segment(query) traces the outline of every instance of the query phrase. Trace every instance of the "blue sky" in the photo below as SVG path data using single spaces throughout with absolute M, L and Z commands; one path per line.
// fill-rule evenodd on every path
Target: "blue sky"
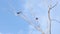
M 32 34 L 41 34 L 41 32 L 37 31 L 34 27 L 29 24 L 28 23 L 28 22 L 24 20 L 24 18 L 23 18 L 19 16 L 17 16 L 14 14 L 18 11 L 22 10 L 23 14 L 21 14 L 22 16 L 26 15 L 28 17 L 26 18 L 25 19 L 31 20 L 30 21 L 32 22 L 33 20 L 33 24 L 36 26 L 37 26 L 35 20 L 34 22 L 35 17 L 38 17 L 39 19 L 39 24 L 40 24 L 42 29 L 45 30 L 46 28 L 46 24 L 48 17 L 47 16 L 48 12 L 47 14 L 48 10 L 48 7 L 50 0 L 46 1 L 47 0 L 36 0 L 38 1 L 34 0 L 0 0 L 0 34 L 30 34 L 32 31 Z M 58 2 L 57 6 L 52 9 L 51 12 L 51 18 L 56 19 L 59 21 L 60 21 L 60 0 L 55 1 L 57 0 L 53 1 L 55 0 L 53 0 L 52 4 L 54 5 L 57 1 L 58 1 Z M 57 21 L 52 21 L 52 34 L 60 34 L 60 26 L 59 28 L 60 24 L 60 23 L 56 22 Z M 33 10 L 32 11 L 32 9 L 33 9 Z M 32 15 L 31 16 L 31 14 L 32 14 Z

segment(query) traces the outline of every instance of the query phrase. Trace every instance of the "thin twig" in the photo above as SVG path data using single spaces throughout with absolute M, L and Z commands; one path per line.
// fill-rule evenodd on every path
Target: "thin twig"
M 51 21 L 55 21 L 59 23 L 60 23 L 60 21 L 59 21 L 55 19 L 51 19 Z

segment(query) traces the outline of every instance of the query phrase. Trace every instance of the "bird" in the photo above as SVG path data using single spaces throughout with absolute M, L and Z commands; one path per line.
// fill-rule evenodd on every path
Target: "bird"
M 38 17 L 36 17 L 36 20 L 38 20 Z
M 16 13 L 18 14 L 23 13 L 21 11 L 19 12 Z

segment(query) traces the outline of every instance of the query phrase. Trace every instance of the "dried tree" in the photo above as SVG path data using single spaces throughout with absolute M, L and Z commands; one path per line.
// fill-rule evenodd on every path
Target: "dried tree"
M 26 22 L 27 20 L 27 24 L 28 23 L 34 27 L 35 29 L 39 31 L 43 34 L 45 34 L 45 33 L 41 28 L 38 24 L 38 26 L 34 26 L 33 22 L 30 20 L 26 18 L 28 18 L 27 15 L 23 14 L 23 13 L 21 10 L 15 14 L 17 15 L 24 19 Z M 54 21 L 59 22 L 60 24 L 60 21 L 59 21 L 55 19 L 51 19 L 51 15 L 50 14 L 52 13 L 50 13 L 52 9 L 56 6 L 57 6 L 58 3 L 57 3 L 53 6 L 50 4 L 49 6 L 51 7 L 48 7 L 48 22 L 49 20 L 47 30 L 47 34 L 51 34 L 51 22 Z M 13 8 L 10 4 L 9 6 L 14 10 L 13 12 L 16 13 L 14 12 L 15 10 L 15 8 Z M 39 18 L 37 17 L 35 18 L 38 23 Z M 31 15 L 35 17 L 34 13 L 33 15 L 31 11 Z

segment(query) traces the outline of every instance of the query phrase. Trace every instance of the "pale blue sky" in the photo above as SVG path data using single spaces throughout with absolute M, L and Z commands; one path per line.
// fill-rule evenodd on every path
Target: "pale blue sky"
M 33 1 L 31 0 L 30 1 L 27 0 L 0 0 L 0 34 L 29 34 L 33 30 L 33 32 L 32 32 L 33 34 L 39 34 L 39 32 L 36 30 L 31 29 L 33 28 L 31 25 L 28 24 L 27 21 L 24 20 L 24 19 L 18 16 L 15 15 L 14 12 L 16 12 L 19 11 L 21 9 L 24 15 L 27 15 L 28 18 L 25 19 L 29 19 L 35 23 L 34 25 L 37 24 L 33 21 L 35 19 L 35 17 L 38 17 L 39 18 L 39 22 L 40 22 L 41 26 L 43 29 L 44 30 L 44 28 L 46 28 L 46 25 L 45 25 L 47 21 L 47 14 L 48 14 L 48 5 L 49 5 L 50 0 L 48 0 L 48 2 L 46 2 L 46 0 L 33 0 Z M 60 21 L 60 0 L 57 0 L 58 2 L 57 6 L 55 7 L 51 10 L 51 16 L 53 19 L 56 19 Z M 60 34 L 60 23 L 59 23 L 55 21 L 52 22 L 52 34 Z M 29 11 L 32 10 L 33 15 L 31 15 Z M 53 0 L 52 4 L 54 5 L 56 1 Z M 29 2 L 31 6 L 29 6 Z M 29 8 L 32 8 L 32 9 Z M 39 4 L 39 3 L 41 3 Z M 35 15 L 33 16 L 33 15 Z M 34 16 L 36 16 L 34 17 Z M 32 1 L 32 2 L 31 1 Z M 39 2 L 40 1 L 40 2 Z M 37 3 L 38 3 L 38 4 Z M 35 4 L 36 4 L 36 5 Z M 33 10 L 32 9 L 33 9 Z M 33 17 L 32 17 L 33 16 Z M 43 26 L 43 27 L 42 27 Z

